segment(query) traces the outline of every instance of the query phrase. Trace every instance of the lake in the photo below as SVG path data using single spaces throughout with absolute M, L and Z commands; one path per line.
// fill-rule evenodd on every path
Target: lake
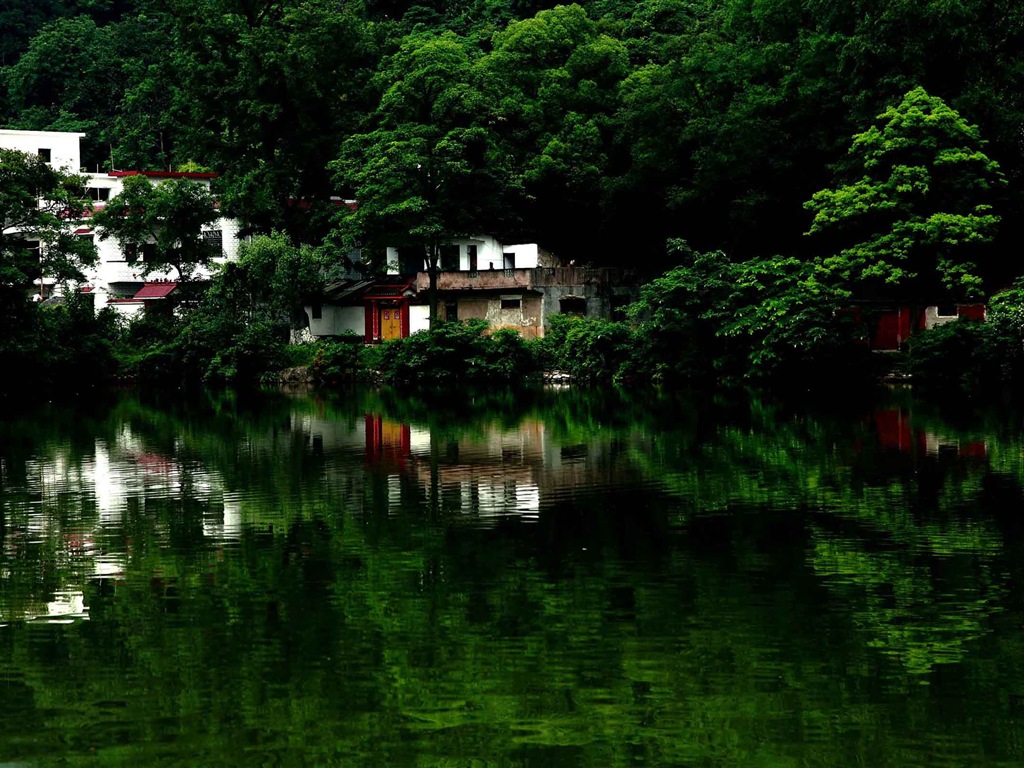
M 270 395 L 250 400 L 211 395 L 188 404 L 123 395 L 84 408 L 52 406 L 6 414 L 0 429 L 0 765 L 517 766 L 1017 766 L 1024 760 L 1024 414 L 1010 407 L 929 406 L 900 391 L 875 402 L 792 406 L 744 396 L 694 397 L 566 389 L 412 397 L 381 389 L 321 397 Z

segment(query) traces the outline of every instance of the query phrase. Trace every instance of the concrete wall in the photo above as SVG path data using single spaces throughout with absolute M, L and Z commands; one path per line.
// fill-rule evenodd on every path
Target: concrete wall
M 409 321 L 410 325 L 410 334 L 421 330 L 425 330 L 429 329 L 429 305 L 410 305 Z
M 922 322 L 924 328 L 929 329 L 962 318 L 969 320 L 982 321 L 987 320 L 987 313 L 985 305 L 981 304 L 956 304 L 942 306 L 943 311 L 948 312 L 952 309 L 956 313 L 939 315 L 939 306 L 933 305 L 924 308 Z
M 554 266 L 553 264 L 541 263 L 549 261 L 550 254 L 542 251 L 537 244 L 517 244 L 513 245 L 504 246 L 503 251 L 513 254 L 514 260 L 514 268 L 519 269 L 523 268 L 530 269 L 542 266 Z
M 77 173 L 81 170 L 80 139 L 86 134 L 80 133 L 40 131 L 0 130 L 0 147 L 16 150 L 35 156 L 41 148 L 50 149 L 50 164 L 55 168 Z
M 309 323 L 310 331 L 313 335 L 318 337 L 342 335 L 349 332 L 363 336 L 365 332 L 365 311 L 362 306 L 346 307 L 341 307 L 324 304 L 321 309 L 321 318 L 317 319 L 313 318 L 312 306 L 304 306 Z
M 455 298 L 459 320 L 478 319 L 485 320 L 492 331 L 504 328 L 510 328 L 516 330 L 526 337 L 531 338 L 542 335 L 541 321 L 542 313 L 542 297 L 535 294 L 496 294 L 459 297 Z M 519 308 L 502 309 L 502 297 L 507 298 L 518 298 L 521 304 Z

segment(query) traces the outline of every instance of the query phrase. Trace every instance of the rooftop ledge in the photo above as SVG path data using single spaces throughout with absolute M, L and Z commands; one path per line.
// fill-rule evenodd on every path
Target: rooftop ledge
M 551 267 L 458 271 L 441 272 L 438 276 L 438 290 L 485 290 L 528 289 L 555 286 L 579 286 L 634 282 L 632 273 L 618 268 Z M 425 271 L 416 275 L 416 290 L 426 290 L 429 286 L 429 276 Z

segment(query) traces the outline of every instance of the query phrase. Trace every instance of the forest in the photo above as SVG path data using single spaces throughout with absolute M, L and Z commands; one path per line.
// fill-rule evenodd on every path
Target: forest
M 383 246 L 482 231 L 512 242 L 536 242 L 582 264 L 639 268 L 649 279 L 685 262 L 687 272 L 666 275 L 669 290 L 689 281 L 703 289 L 704 313 L 717 335 L 758 335 L 781 318 L 834 340 L 832 308 L 849 299 L 959 300 L 984 298 L 1011 286 L 1021 269 L 1009 255 L 1021 234 L 1024 104 L 1018 84 L 1024 63 L 1024 8 L 1007 0 L 937 2 L 781 0 L 590 0 L 566 6 L 516 0 L 441 0 L 414 4 L 397 0 L 11 0 L 0 13 L 0 115 L 7 128 L 82 131 L 85 169 L 212 169 L 220 174 L 214 193 L 250 234 L 276 234 L 340 261 L 355 246 L 380 263 Z M 723 289 L 734 284 L 773 302 L 751 303 Z M 338 199 L 358 199 L 356 209 L 337 205 Z

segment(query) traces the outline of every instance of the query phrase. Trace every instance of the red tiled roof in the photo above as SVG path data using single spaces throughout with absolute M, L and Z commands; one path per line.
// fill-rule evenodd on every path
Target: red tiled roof
M 158 299 L 165 298 L 176 289 L 178 284 L 174 282 L 162 282 L 160 283 L 145 283 L 141 289 L 137 292 L 133 298 L 135 300 Z

